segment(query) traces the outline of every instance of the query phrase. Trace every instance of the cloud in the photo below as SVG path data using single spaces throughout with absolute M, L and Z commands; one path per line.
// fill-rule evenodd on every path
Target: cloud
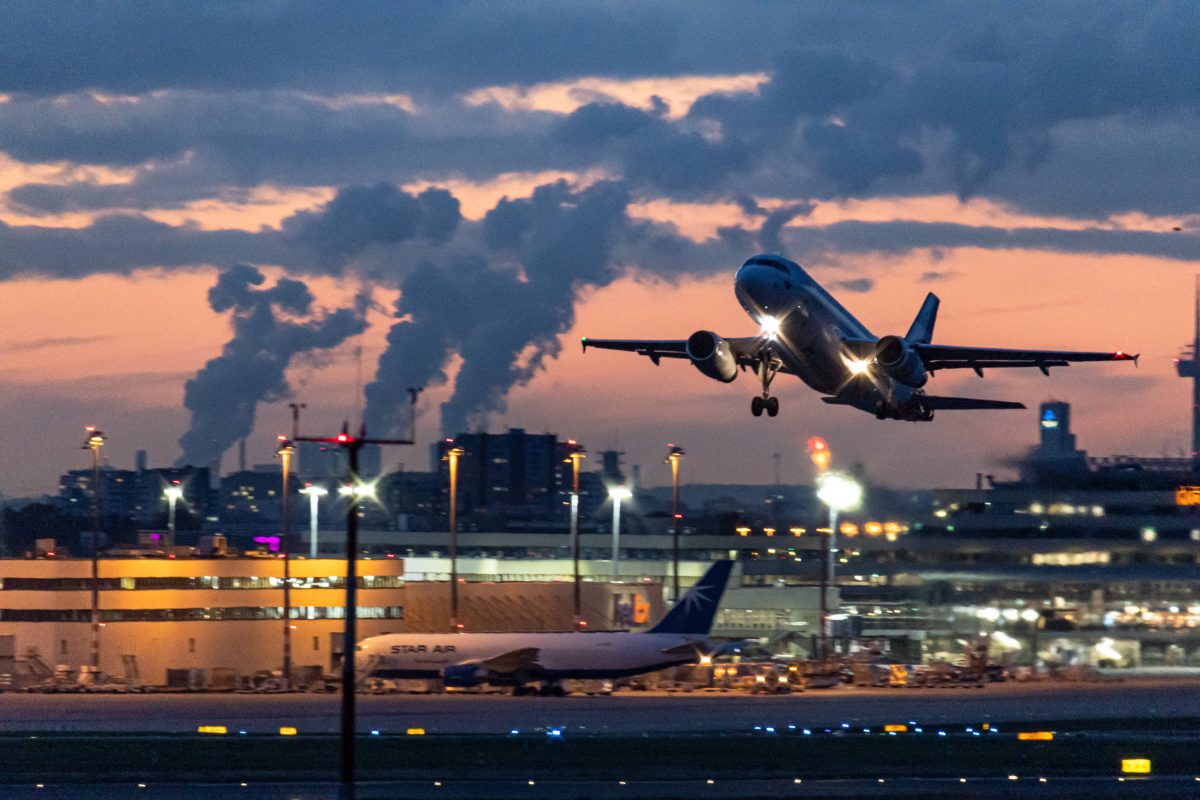
M 753 15 L 712 7 L 700 16 L 684 5 L 564 7 L 536 4 L 494 6 L 486 13 L 451 4 L 398 16 L 368 4 L 347 27 L 331 24 L 336 15 L 305 5 L 251 12 L 217 6 L 136 14 L 123 29 L 112 27 L 136 6 L 113 5 L 104 19 L 67 5 L 52 29 L 43 18 L 19 9 L 0 37 L 0 90 L 12 94 L 0 107 L 0 149 L 24 163 L 66 162 L 138 168 L 132 185 L 20 186 L 10 202 L 30 210 L 168 207 L 230 190 L 265 185 L 308 187 L 493 177 L 504 172 L 605 170 L 641 194 L 692 197 L 751 191 L 802 201 L 861 196 L 958 193 L 962 198 L 984 195 L 1032 210 L 1096 218 L 1144 207 L 1168 214 L 1192 212 L 1198 178 L 1174 166 L 1200 157 L 1196 125 L 1200 107 L 1200 8 L 1167 4 L 1143 12 L 1122 4 L 1075 5 L 1076 13 L 1051 13 L 1027 3 L 1011 14 L 935 4 L 918 9 L 757 7 Z M 680 120 L 603 98 L 564 115 L 463 100 L 469 86 L 529 87 L 548 80 L 741 73 L 764 69 L 770 76 L 759 91 L 702 95 Z M 269 25 L 274 48 L 232 49 L 247 33 Z M 406 53 L 402 69 L 365 46 L 378 36 Z M 146 45 L 186 25 L 188 42 L 163 53 Z M 320 27 L 327 47 L 292 49 L 306 25 Z M 517 46 L 551 23 L 558 34 L 525 52 Z M 107 32 L 105 53 L 85 61 L 98 30 Z M 52 53 L 74 53 L 43 72 L 31 69 Z M 184 57 L 199 42 L 207 43 L 201 70 Z M 388 92 L 406 92 L 416 99 L 408 109 L 386 99 Z M 255 66 L 240 72 L 235 65 L 252 58 Z
M 10 353 L 33 352 L 47 349 L 85 345 L 111 340 L 112 336 L 102 335 L 93 336 L 55 337 L 50 337 L 27 341 L 4 344 L 2 348 L 4 352 Z
M 439 243 L 447 241 L 453 234 L 462 219 L 458 200 L 445 189 L 430 188 L 415 196 L 386 183 L 379 183 L 372 186 L 352 186 L 341 189 L 329 203 L 314 212 L 301 212 L 285 221 L 285 228 L 296 230 L 298 239 L 316 248 L 323 259 L 343 261 L 358 254 L 373 244 L 390 245 L 420 237 Z
M 869 278 L 857 278 L 837 281 L 833 284 L 835 287 L 846 291 L 858 293 L 865 293 L 871 291 L 874 286 L 874 280 Z

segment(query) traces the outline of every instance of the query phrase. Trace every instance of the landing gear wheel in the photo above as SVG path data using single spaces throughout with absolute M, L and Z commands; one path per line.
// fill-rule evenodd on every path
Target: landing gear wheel
M 765 404 L 763 397 L 755 396 L 752 400 L 751 405 L 752 416 L 759 417 L 763 414 Z
M 777 417 L 779 410 L 779 402 L 777 397 L 769 397 L 764 401 L 765 409 L 769 417 Z

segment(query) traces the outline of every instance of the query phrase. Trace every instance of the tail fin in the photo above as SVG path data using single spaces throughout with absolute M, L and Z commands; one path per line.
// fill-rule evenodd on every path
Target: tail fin
M 927 344 L 931 342 L 940 301 L 938 297 L 931 292 L 926 297 L 905 338 L 909 344 Z
M 728 560 L 714 562 L 707 571 L 658 623 L 647 632 L 652 633 L 693 634 L 707 635 L 711 628 L 715 614 L 734 563 Z

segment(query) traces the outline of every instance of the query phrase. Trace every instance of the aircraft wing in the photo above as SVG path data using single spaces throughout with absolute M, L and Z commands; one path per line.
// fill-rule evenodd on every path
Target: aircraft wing
M 977 410 L 1000 409 L 1022 409 L 1027 408 L 1023 403 L 1012 401 L 926 395 L 922 394 L 920 398 L 921 405 L 932 410 Z M 827 396 L 821 398 L 824 403 L 836 405 L 855 405 L 854 399 L 846 396 Z
M 926 368 L 932 372 L 943 369 L 972 369 L 981 374 L 983 369 L 1024 367 L 1037 368 L 1047 373 L 1049 368 L 1067 366 L 1073 362 L 1132 361 L 1137 362 L 1139 356 L 1121 351 L 1093 352 L 1037 350 L 971 347 L 916 343 L 908 344 L 917 353 Z M 842 341 L 849 353 L 858 358 L 869 359 L 875 356 L 877 345 L 876 340 L 847 338 Z
M 661 358 L 687 359 L 687 340 L 629 340 L 595 339 L 584 337 L 581 341 L 584 352 L 589 348 L 607 349 L 632 352 L 649 357 L 657 365 Z M 752 356 L 760 350 L 763 340 L 759 337 L 745 337 L 725 340 L 740 363 L 752 364 Z
M 494 674 L 502 675 L 535 670 L 540 666 L 538 662 L 539 648 L 532 647 L 513 650 L 478 662 L 490 672 Z
M 1122 351 L 1094 352 L 1008 349 L 953 346 L 917 343 L 911 346 L 920 357 L 926 368 L 932 371 L 943 369 L 970 368 L 980 372 L 986 368 L 1036 367 L 1047 373 L 1050 367 L 1067 366 L 1071 362 L 1138 361 L 1138 354 L 1127 354 Z

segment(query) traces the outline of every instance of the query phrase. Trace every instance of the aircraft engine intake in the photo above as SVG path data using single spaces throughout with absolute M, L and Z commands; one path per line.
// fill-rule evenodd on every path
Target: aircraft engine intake
M 737 360 L 728 343 L 714 332 L 701 330 L 694 333 L 687 340 L 686 351 L 693 365 L 706 376 L 725 383 L 732 382 L 737 376 Z
M 486 676 L 479 664 L 457 664 L 446 666 L 443 671 L 443 682 L 446 687 L 461 688 L 467 688 L 477 686 L 485 682 Z
M 878 342 L 874 359 L 887 375 L 898 382 L 910 387 L 917 388 L 923 387 L 929 378 L 925 367 L 919 356 L 901 336 L 889 335 L 881 338 Z

